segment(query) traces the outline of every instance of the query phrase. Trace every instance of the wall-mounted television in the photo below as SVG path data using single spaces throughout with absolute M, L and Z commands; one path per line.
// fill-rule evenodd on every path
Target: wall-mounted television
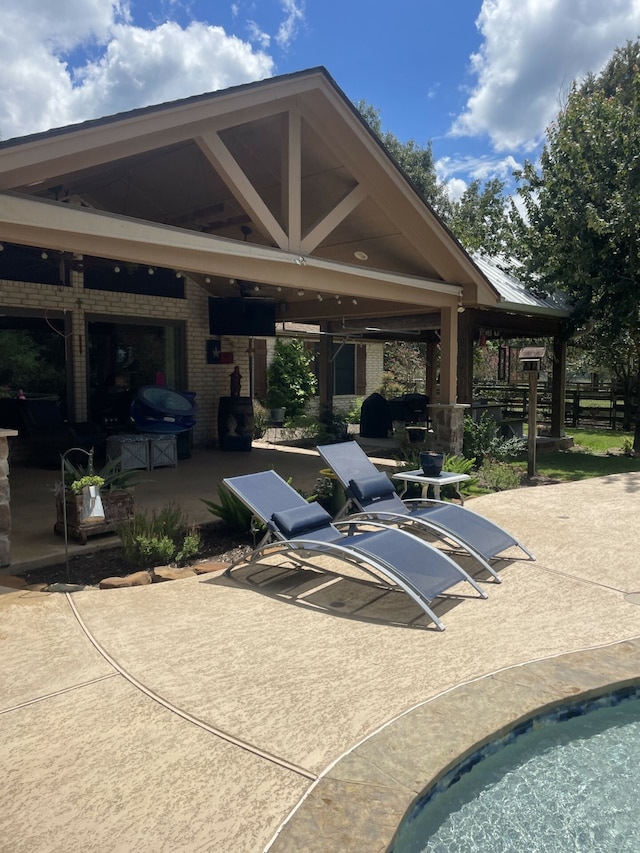
M 209 297 L 209 330 L 211 335 L 215 335 L 259 337 L 275 335 L 276 299 L 260 297 Z

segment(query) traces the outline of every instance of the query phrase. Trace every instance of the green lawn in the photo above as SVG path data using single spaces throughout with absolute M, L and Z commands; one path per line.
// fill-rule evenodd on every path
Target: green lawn
M 576 430 L 566 430 L 567 435 L 574 437 L 574 449 L 567 451 L 541 452 L 537 454 L 536 467 L 538 473 L 559 480 L 568 481 L 628 472 L 640 472 L 640 458 L 636 458 L 620 453 L 626 440 L 630 445 L 633 440 L 633 433 L 629 432 L 602 430 Z

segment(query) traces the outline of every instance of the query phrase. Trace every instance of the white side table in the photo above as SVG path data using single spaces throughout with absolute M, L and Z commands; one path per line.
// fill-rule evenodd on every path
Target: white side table
M 422 490 L 422 497 L 426 499 L 428 495 L 429 486 L 433 487 L 433 492 L 435 500 L 440 500 L 441 488 L 446 485 L 454 485 L 456 493 L 461 503 L 464 504 L 464 499 L 458 488 L 458 484 L 467 480 L 471 479 L 470 475 L 452 472 L 442 472 L 437 476 L 426 476 L 421 469 L 412 471 L 402 471 L 392 475 L 392 479 L 399 480 L 404 482 L 404 488 L 401 497 L 406 493 L 409 483 L 415 483 L 420 485 Z

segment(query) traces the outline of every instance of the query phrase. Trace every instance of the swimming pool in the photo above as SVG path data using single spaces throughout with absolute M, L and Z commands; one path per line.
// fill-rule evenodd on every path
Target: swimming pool
M 637 817 L 640 782 L 640 692 L 635 688 L 562 709 L 518 727 L 505 738 L 485 747 L 458 767 L 432 792 L 428 792 L 414 807 L 401 826 L 391 849 L 396 853 L 518 853 L 598 852 L 635 853 L 640 849 L 640 826 Z

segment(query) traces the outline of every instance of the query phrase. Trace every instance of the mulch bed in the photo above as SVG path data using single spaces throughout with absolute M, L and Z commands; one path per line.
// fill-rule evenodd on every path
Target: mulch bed
M 84 585 L 98 585 L 104 578 L 123 576 L 133 573 L 136 569 L 128 565 L 124 559 L 123 548 L 116 546 L 70 557 L 68 576 L 65 562 L 25 571 L 19 574 L 29 584 L 44 584 L 65 583 Z M 253 539 L 248 534 L 244 536 L 221 525 L 216 523 L 200 527 L 202 543 L 198 556 L 191 562 L 196 563 L 206 559 L 230 563 L 253 549 Z

